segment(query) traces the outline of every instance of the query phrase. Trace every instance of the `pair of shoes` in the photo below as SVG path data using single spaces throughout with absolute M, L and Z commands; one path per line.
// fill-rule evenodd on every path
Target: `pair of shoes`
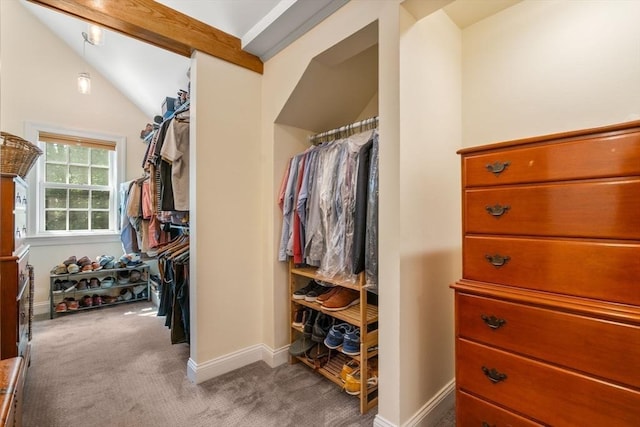
M 349 355 L 356 355 L 360 353 L 359 349 L 360 345 L 360 330 L 357 328 L 347 323 L 342 323 L 332 326 L 325 339 L 324 342 L 327 347 L 331 349 L 336 349 L 341 346 L 343 346 L 342 352 Z
M 351 395 L 359 395 L 361 390 L 361 369 L 357 368 L 350 373 L 346 374 L 346 377 L 344 386 L 345 392 Z M 378 378 L 377 361 L 373 360 L 367 370 L 367 379 L 366 383 L 368 389 L 372 388 L 378 385 Z
M 345 363 L 342 368 L 340 375 L 342 382 L 345 383 L 347 378 L 347 375 L 352 374 L 355 370 L 359 368 L 359 364 L 355 359 L 351 359 Z
M 292 343 L 289 348 L 290 354 L 297 357 L 300 357 L 307 353 L 315 344 L 311 339 L 312 335 L 313 326 L 318 313 L 317 311 L 308 308 L 308 312 L 305 316 L 306 318 L 303 325 L 303 333 L 299 336 L 297 340 Z
M 67 311 L 67 306 L 66 302 L 62 301 L 56 305 L 55 310 L 56 313 L 65 312 Z
M 292 324 L 292 326 L 301 328 L 302 327 L 303 327 L 307 320 L 310 315 L 311 315 L 312 309 L 305 307 L 300 307 L 294 311 L 294 318 Z
M 358 304 L 359 302 L 360 293 L 355 290 L 338 286 L 337 287 L 338 289 L 334 292 L 332 296 L 322 302 L 322 308 L 328 311 L 336 311 L 343 310 L 351 306 Z
M 78 310 L 79 306 L 79 302 L 72 297 L 67 297 L 69 298 L 65 298 L 64 304 L 65 303 L 68 310 Z
M 331 290 L 332 288 L 325 286 L 320 283 L 316 282 L 315 280 L 311 280 L 306 286 L 298 290 L 293 293 L 293 298 L 299 300 L 303 299 L 309 302 L 315 302 L 318 297 L 323 294 Z

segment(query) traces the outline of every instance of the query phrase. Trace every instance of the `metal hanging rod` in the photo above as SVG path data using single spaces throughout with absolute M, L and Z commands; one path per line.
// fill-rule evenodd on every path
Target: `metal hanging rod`
M 356 133 L 358 133 L 377 128 L 379 120 L 377 116 L 375 116 L 350 124 L 324 132 L 309 136 L 308 138 L 311 143 L 318 144 L 340 138 L 345 138 Z

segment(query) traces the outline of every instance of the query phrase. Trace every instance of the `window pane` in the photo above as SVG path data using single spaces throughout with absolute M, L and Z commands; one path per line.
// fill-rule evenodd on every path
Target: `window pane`
M 88 230 L 88 211 L 69 211 L 69 230 Z
M 88 175 L 89 169 L 88 167 L 74 166 L 69 166 L 69 184 L 89 184 Z
M 45 221 L 45 230 L 51 231 L 52 230 L 66 230 L 66 211 L 47 211 Z
M 46 188 L 45 191 L 45 208 L 61 208 L 65 209 L 67 206 L 67 189 L 58 189 Z
M 89 205 L 89 190 L 69 189 L 69 207 L 79 209 L 88 209 Z
M 109 212 L 103 211 L 92 211 L 92 230 L 104 230 L 109 229 Z
M 62 162 L 66 163 L 67 159 L 67 150 L 68 146 L 61 144 L 45 144 L 46 148 L 46 152 L 45 157 L 47 161 Z
M 109 166 L 109 152 L 108 150 L 96 149 L 91 149 L 91 161 L 92 165 L 107 166 Z
M 83 147 L 69 147 L 69 151 L 70 163 L 85 164 L 89 164 L 89 148 Z
M 91 181 L 92 185 L 105 185 L 105 186 L 109 185 L 109 170 L 106 168 L 91 167 Z
M 91 209 L 109 209 L 110 193 L 107 191 L 92 191 L 92 200 Z
M 46 182 L 57 183 L 66 183 L 67 169 L 67 165 L 56 165 L 47 163 L 45 166 L 46 168 Z

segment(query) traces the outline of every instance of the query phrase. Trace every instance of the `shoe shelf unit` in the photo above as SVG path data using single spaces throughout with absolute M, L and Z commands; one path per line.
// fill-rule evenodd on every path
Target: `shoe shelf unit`
M 370 303 L 370 293 L 365 287 L 365 278 L 364 273 L 359 274 L 355 282 L 348 281 L 337 278 L 327 278 L 317 273 L 317 268 L 305 266 L 301 267 L 290 261 L 289 268 L 289 288 L 291 322 L 290 335 L 290 340 L 292 344 L 304 335 L 304 326 L 294 325 L 295 312 L 302 307 L 306 307 L 329 316 L 333 319 L 332 324 L 339 324 L 345 322 L 360 330 L 360 350 L 358 355 L 348 355 L 342 352 L 342 345 L 335 349 L 328 349 L 328 356 L 320 363 L 316 360 L 309 359 L 306 355 L 296 356 L 290 355 L 290 364 L 301 362 L 342 388 L 346 385 L 341 375 L 344 365 L 351 361 L 356 361 L 361 373 L 368 373 L 373 359 L 377 359 L 378 353 L 378 306 Z M 338 311 L 326 310 L 319 302 L 307 301 L 303 299 L 295 299 L 293 295 L 295 291 L 304 287 L 311 280 L 359 291 L 359 303 Z M 360 412 L 363 414 L 378 404 L 377 380 L 373 386 L 368 384 L 370 379 L 365 375 L 361 374 L 359 388 Z
M 144 263 L 133 267 L 106 269 L 74 273 L 56 274 L 50 274 L 50 318 L 53 319 L 55 315 L 74 313 L 81 311 L 106 307 L 126 303 L 150 300 L 150 290 L 149 265 Z M 85 286 L 77 286 L 83 281 L 85 282 Z M 133 278 L 133 271 L 139 272 Z

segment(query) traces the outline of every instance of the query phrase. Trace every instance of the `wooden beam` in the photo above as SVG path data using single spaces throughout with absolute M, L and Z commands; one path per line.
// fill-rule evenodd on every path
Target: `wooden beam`
M 32 2 L 98 25 L 184 56 L 190 57 L 194 49 L 259 73 L 263 74 L 263 64 L 258 57 L 242 50 L 240 39 L 152 0 L 28 0 Z

